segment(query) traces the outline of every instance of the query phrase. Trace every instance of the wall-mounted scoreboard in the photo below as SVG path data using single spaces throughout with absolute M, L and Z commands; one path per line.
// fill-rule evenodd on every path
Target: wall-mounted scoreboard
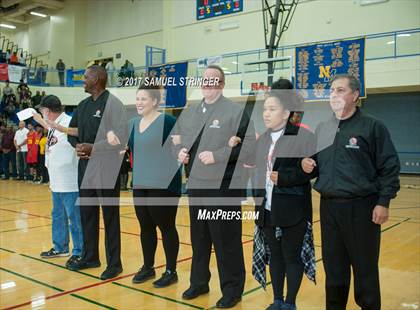
M 197 12 L 197 20 L 201 20 L 233 13 L 240 12 L 243 10 L 243 0 L 197 0 L 197 6 L 196 4 Z

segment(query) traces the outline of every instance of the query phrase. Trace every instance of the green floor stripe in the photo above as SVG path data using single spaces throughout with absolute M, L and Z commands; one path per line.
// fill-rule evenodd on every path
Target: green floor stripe
M 16 231 L 29 230 L 27 229 L 37 228 L 50 226 L 53 224 L 48 224 L 46 225 L 35 226 L 24 228 L 20 228 L 7 230 L 1 231 L 0 232 L 1 233 L 11 232 Z
M 25 279 L 38 284 L 49 288 L 58 291 L 62 293 L 66 291 L 64 290 L 56 287 L 37 280 L 27 276 L 18 273 L 7 269 L 0 266 L 0 270 L 7 272 L 14 275 Z M 116 310 L 118 308 L 114 308 L 98 302 L 79 295 L 73 293 L 68 295 L 85 301 L 89 303 L 94 304 L 101 307 L 112 310 Z M 64 296 L 66 295 L 61 295 Z M 57 296 L 60 297 L 62 296 Z
M 68 269 L 64 266 L 48 261 L 44 259 L 38 258 L 24 254 L 18 254 L 20 255 L 27 258 L 42 262 L 43 263 L 49 264 L 66 270 L 71 271 Z M 78 271 L 72 271 L 83 275 L 85 275 L 95 279 L 100 280 L 100 278 L 84 272 Z
M 113 310 L 117 310 L 117 308 L 111 307 L 93 300 L 91 300 L 85 297 L 75 294 L 71 294 L 69 295 L 80 299 L 85 301 L 96 305 L 107 309 Z
M 263 288 L 261 285 L 259 286 L 254 288 L 243 293 L 242 296 L 246 296 L 247 295 Z M 205 309 L 207 310 L 211 310 L 216 309 L 216 306 L 214 306 L 210 308 Z M 271 281 L 270 281 L 266 283 L 266 287 L 270 286 L 271 285 Z M 315 261 L 315 263 L 317 263 L 321 261 L 323 259 L 321 258 Z
M 0 270 L 7 272 L 14 275 L 25 279 L 30 281 L 41 285 L 49 288 L 60 292 L 64 292 L 65 291 L 61 289 L 48 284 L 42 282 L 24 275 L 20 274 L 2 267 L 0 267 Z
M 200 307 L 171 298 L 159 295 L 143 290 L 129 286 L 115 282 L 111 282 L 118 286 L 133 290 L 166 300 L 180 304 L 197 309 L 206 309 L 201 307 Z M 0 267 L 0 270 L 7 272 L 30 281 L 44 286 L 55 290 L 60 292 L 64 292 L 64 290 L 23 275 L 20 274 L 2 267 Z M 76 294 L 70 294 L 70 296 L 81 299 L 87 302 L 103 307 L 107 309 L 117 309 L 112 307 L 105 305 Z M 35 260 L 58 267 L 62 268 L 67 270 L 67 268 L 61 265 L 50 262 L 24 254 L 18 254 L 24 257 Z M 412 218 L 405 218 L 404 220 L 388 227 L 382 230 L 381 233 L 389 230 L 400 225 L 401 224 L 410 220 Z M 248 291 L 244 292 L 242 296 L 245 296 L 254 292 L 261 289 L 263 286 L 259 286 Z M 49 225 L 45 225 L 26 228 L 3 231 L 0 232 L 4 232 L 21 230 L 40 227 L 51 226 L 50 223 Z M 83 272 L 78 271 L 76 272 L 96 279 L 100 278 Z M 11 253 L 17 254 L 16 252 L 0 247 L 0 251 L 1 250 Z M 183 225 L 177 224 L 178 226 L 182 226 L 189 227 L 188 225 Z M 321 258 L 316 261 L 316 264 L 323 259 Z M 214 309 L 217 307 L 213 306 L 213 307 L 207 309 Z M 268 287 L 272 282 L 267 282 Z M 252 235 L 244 235 L 250 237 Z
M 391 229 L 395 227 L 400 225 L 401 224 L 411 219 L 412 218 L 406 218 L 405 220 L 401 221 L 400 222 L 390 226 L 382 230 L 381 233 L 382 233 Z
M 181 304 L 198 309 L 205 309 L 200 307 L 199 307 L 170 298 L 158 295 L 139 289 L 127 286 L 116 282 L 111 282 L 113 283 L 120 286 L 124 287 L 141 292 L 160 298 L 175 302 Z M 17 254 L 26 258 L 38 261 L 44 263 L 48 264 L 64 269 L 68 270 L 66 267 L 58 264 L 47 261 L 46 260 L 34 257 L 24 254 L 19 254 L 15 252 L 2 248 L 0 248 L 0 250 L 3 250 L 8 252 Z M 75 294 L 69 294 L 75 297 L 80 298 L 95 304 L 99 305 L 108 309 L 116 309 L 85 298 L 79 295 Z M 76 271 L 76 272 L 99 280 L 101 278 L 80 271 Z
M 197 309 L 205 309 L 205 308 L 197 306 L 184 302 L 178 300 L 163 296 L 152 293 L 148 291 L 143 290 L 129 286 L 116 282 L 111 282 L 114 284 L 118 286 L 133 290 L 146 294 L 152 296 L 156 297 L 173 302 L 187 306 Z
M 243 293 L 242 296 L 245 296 L 257 290 L 262 289 L 262 286 L 259 286 Z M 266 283 L 266 286 L 270 286 L 271 285 L 271 281 L 270 281 Z
M 402 221 L 386 228 L 381 231 L 381 233 L 382 233 L 391 229 L 395 227 L 400 225 L 401 224 L 410 220 L 412 218 L 404 218 L 406 219 Z M 262 288 L 262 286 L 260 286 L 255 288 L 250 290 L 251 291 L 244 292 L 242 296 L 244 296 L 256 291 Z M 317 260 L 316 259 L 316 263 L 320 262 L 323 259 L 321 258 Z M 207 310 L 215 309 L 217 307 L 213 306 L 215 307 L 208 308 Z M 268 282 L 267 285 L 268 286 L 271 282 Z M 319 247 L 321 247 L 320 245 Z
M 0 248 L 0 250 L 6 251 L 7 252 L 16 254 L 16 252 L 14 252 L 14 251 L 3 248 Z

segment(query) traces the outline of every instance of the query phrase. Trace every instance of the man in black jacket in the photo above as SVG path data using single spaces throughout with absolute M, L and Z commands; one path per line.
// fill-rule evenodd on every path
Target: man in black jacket
M 378 266 L 380 243 L 380 225 L 388 220 L 390 199 L 395 198 L 399 188 L 399 179 L 400 163 L 389 133 L 385 126 L 379 121 L 361 112 L 357 107 L 360 91 L 360 82 L 351 75 L 337 75 L 332 79 L 330 98 L 330 105 L 335 115 L 330 120 L 320 124 L 316 131 L 319 150 L 323 140 L 330 138 L 333 144 L 320 151 L 314 158 L 304 158 L 301 163 L 303 171 L 319 176 L 314 187 L 321 195 L 321 205 L 320 209 L 323 265 L 326 273 L 326 309 L 346 309 L 350 284 L 350 265 L 353 269 L 355 301 L 363 309 L 380 309 L 381 303 Z
M 245 270 L 241 237 L 242 231 L 242 223 L 240 219 L 199 219 L 200 212 L 216 212 L 220 210 L 241 213 L 241 203 L 246 192 L 241 188 L 242 175 L 235 170 L 239 158 L 252 152 L 252 141 L 256 141 L 254 130 L 247 130 L 249 122 L 243 120 L 243 107 L 233 103 L 223 95 L 224 81 L 224 74 L 222 68 L 215 66 L 209 66 L 204 73 L 204 79 L 216 81 L 213 86 L 202 86 L 203 100 L 198 104 L 192 105 L 182 113 L 177 123 L 175 130 L 179 136 L 176 149 L 178 160 L 186 165 L 186 170 L 188 177 L 188 192 L 189 196 L 191 229 L 191 241 L 193 250 L 190 283 L 190 288 L 183 293 L 183 299 L 192 299 L 208 292 L 210 276 L 209 264 L 212 244 L 214 245 L 219 274 L 220 284 L 223 296 L 215 305 L 219 308 L 231 308 L 240 301 L 243 292 L 245 279 Z M 240 146 L 229 148 L 228 141 L 231 136 L 239 136 L 245 142 Z
M 126 145 L 127 139 L 125 114 L 122 102 L 115 97 L 106 90 L 107 74 L 103 67 L 95 65 L 87 69 L 84 76 L 84 89 L 92 95 L 80 102 L 73 115 L 69 128 L 64 128 L 70 143 L 75 149 L 79 157 L 78 172 L 79 195 L 81 204 L 80 208 L 84 243 L 84 247 L 81 259 L 75 260 L 67 266 L 72 271 L 100 267 L 99 254 L 99 205 L 101 205 L 103 214 L 105 233 L 105 244 L 107 268 L 101 275 L 102 280 L 113 278 L 122 272 L 122 265 L 120 256 L 121 250 L 119 208 L 120 182 L 118 176 L 122 160 L 120 148 L 110 146 L 107 141 L 107 134 L 112 130 L 120 140 L 122 145 Z M 57 130 L 64 130 L 58 126 Z

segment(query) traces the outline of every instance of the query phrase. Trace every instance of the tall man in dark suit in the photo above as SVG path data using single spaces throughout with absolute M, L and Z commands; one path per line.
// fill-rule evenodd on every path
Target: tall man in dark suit
M 229 138 L 233 135 L 238 135 L 248 141 L 255 141 L 255 134 L 253 130 L 247 130 L 248 122 L 242 122 L 243 108 L 223 96 L 225 78 L 223 70 L 216 66 L 210 66 L 205 70 L 203 78 L 208 81 L 214 80 L 219 82 L 202 87 L 203 100 L 199 104 L 192 105 L 185 110 L 178 121 L 176 130 L 179 135 L 178 154 L 178 160 L 186 165 L 186 171 L 189 176 L 188 187 L 193 254 L 189 289 L 184 292 L 182 298 L 187 299 L 192 299 L 209 291 L 208 283 L 210 279 L 209 263 L 212 245 L 214 245 L 217 262 L 222 297 L 215 305 L 220 308 L 231 308 L 239 302 L 244 288 L 245 272 L 241 235 L 242 225 L 241 219 L 221 219 L 207 220 L 198 218 L 200 213 L 221 210 L 241 213 L 241 204 L 245 191 L 239 188 L 235 189 L 230 184 L 240 184 L 242 175 L 235 172 L 235 168 L 238 161 L 240 151 L 247 153 L 252 152 L 252 143 L 245 143 L 232 149 L 228 145 Z M 215 203 L 218 198 L 220 203 Z
M 79 191 L 81 206 L 81 216 L 84 244 L 84 249 L 81 259 L 74 261 L 67 267 L 72 270 L 100 267 L 98 246 L 99 240 L 99 206 L 101 204 L 105 228 L 105 243 L 107 267 L 100 277 L 104 280 L 115 277 L 122 272 L 119 211 L 119 194 L 120 196 L 118 173 L 122 160 L 122 156 L 119 147 L 110 146 L 107 142 L 107 134 L 112 130 L 120 140 L 122 145 L 126 145 L 127 139 L 125 114 L 123 104 L 106 90 L 107 74 L 103 67 L 95 65 L 88 68 L 85 73 L 84 87 L 86 92 L 92 95 L 80 102 L 73 115 L 70 125 L 66 130 L 69 141 L 75 149 L 79 157 L 78 174 Z

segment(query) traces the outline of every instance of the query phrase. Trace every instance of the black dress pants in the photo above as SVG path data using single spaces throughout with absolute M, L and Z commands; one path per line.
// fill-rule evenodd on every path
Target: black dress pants
M 84 245 L 82 255 L 82 259 L 91 262 L 99 262 L 99 215 L 100 213 L 99 208 L 101 207 L 103 216 L 105 235 L 105 246 L 107 265 L 109 267 L 121 267 L 121 246 L 119 202 L 120 192 L 120 181 L 117 177 L 114 188 L 108 189 L 99 189 L 81 188 L 83 177 L 85 173 L 88 161 L 83 160 L 79 160 L 79 173 L 78 180 L 79 184 L 80 210 Z
M 245 276 L 245 271 L 242 241 L 242 223 L 241 219 L 220 219 L 210 220 L 198 219 L 199 211 L 205 209 L 210 212 L 220 209 L 226 211 L 241 212 L 240 197 L 238 197 L 237 205 L 220 205 L 216 206 L 212 205 L 206 205 L 209 196 L 215 195 L 218 199 L 225 197 L 231 201 L 234 194 L 235 190 L 221 190 L 195 189 L 189 191 L 189 197 L 194 199 L 194 204 L 190 204 L 191 240 L 193 252 L 190 280 L 191 286 L 207 286 L 211 276 L 209 268 L 209 264 L 212 246 L 214 246 L 219 276 L 220 286 L 223 296 L 237 298 L 241 296 L 244 290 Z M 241 197 L 242 193 L 236 195 Z M 202 203 L 199 202 L 202 197 Z
M 380 226 L 372 222 L 372 213 L 377 201 L 376 195 L 365 198 L 350 200 L 321 199 L 321 207 L 320 211 L 321 219 L 322 254 L 324 267 L 326 274 L 326 310 L 345 309 L 347 304 L 351 275 L 351 268 L 353 269 L 355 302 L 364 310 L 377 310 L 381 308 L 381 304 L 378 263 L 380 246 Z

